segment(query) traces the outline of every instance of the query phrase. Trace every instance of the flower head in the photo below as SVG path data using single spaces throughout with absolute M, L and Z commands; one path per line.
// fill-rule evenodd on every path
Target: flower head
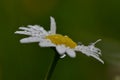
M 50 17 L 51 22 L 50 25 L 50 29 L 51 30 L 47 31 L 41 26 L 36 25 L 32 26 L 33 25 L 28 25 L 28 27 L 20 27 L 18 28 L 22 31 L 17 31 L 14 33 L 18 34 L 22 34 L 30 36 L 29 37 L 21 39 L 20 42 L 22 43 L 26 43 L 39 42 L 39 46 L 44 47 L 55 47 L 57 51 L 59 54 L 60 56 L 61 54 L 61 58 L 63 58 L 67 55 L 66 54 L 71 57 L 73 58 L 77 56 L 76 55 L 75 51 L 80 52 L 88 56 L 91 56 L 95 58 L 101 62 L 104 63 L 103 60 L 100 59 L 99 55 L 101 55 L 101 51 L 100 49 L 95 47 L 95 44 L 100 41 L 102 40 L 100 39 L 93 43 L 87 46 L 86 46 L 82 44 L 80 44 L 80 45 L 73 41 L 70 37 L 59 34 L 56 33 L 56 23 L 53 17 Z

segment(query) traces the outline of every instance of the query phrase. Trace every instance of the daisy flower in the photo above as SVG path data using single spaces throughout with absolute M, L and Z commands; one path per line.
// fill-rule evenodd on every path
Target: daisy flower
M 95 44 L 100 41 L 102 40 L 100 39 L 93 43 L 87 46 L 86 46 L 82 44 L 78 44 L 75 42 L 69 37 L 65 35 L 65 36 L 61 34 L 57 34 L 56 31 L 56 23 L 54 18 L 52 17 L 50 17 L 51 22 L 50 25 L 50 29 L 51 30 L 47 31 L 41 26 L 36 25 L 32 26 L 34 25 L 29 25 L 26 27 L 20 27 L 18 28 L 22 31 L 16 31 L 15 34 L 19 34 L 28 35 L 29 37 L 21 39 L 20 42 L 23 43 L 27 43 L 38 42 L 39 44 L 39 46 L 44 47 L 55 47 L 56 49 L 56 50 L 60 56 L 60 58 L 64 58 L 67 55 L 71 57 L 71 58 L 75 58 L 76 56 L 76 52 L 80 52 L 88 56 L 91 56 L 103 63 L 104 63 L 102 59 L 100 59 L 99 55 L 101 55 L 101 51 L 100 49 L 95 47 Z

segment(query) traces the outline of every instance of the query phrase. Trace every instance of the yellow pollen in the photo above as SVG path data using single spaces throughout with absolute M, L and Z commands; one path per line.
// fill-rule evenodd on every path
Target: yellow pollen
M 62 44 L 66 46 L 66 47 L 75 48 L 77 45 L 72 39 L 67 36 L 65 36 L 58 34 L 53 34 L 55 35 L 50 35 L 46 36 L 46 38 L 51 40 L 51 42 L 57 45 L 62 45 Z

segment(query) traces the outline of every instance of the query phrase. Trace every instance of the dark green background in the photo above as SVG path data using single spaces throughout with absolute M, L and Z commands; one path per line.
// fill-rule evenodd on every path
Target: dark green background
M 77 53 L 77 57 L 74 59 L 68 57 L 68 56 L 63 59 L 60 60 L 57 65 L 54 73 L 51 80 L 120 80 L 120 0 L 0 0 L 0 80 L 44 80 L 45 75 L 51 62 L 52 61 L 54 56 L 54 52 L 52 49 L 48 48 L 42 48 L 38 46 L 38 43 L 26 44 L 21 44 L 20 45 L 19 40 L 26 36 L 20 35 L 15 35 L 14 33 L 20 26 L 35 25 L 35 24 L 42 25 L 46 30 L 50 30 L 49 29 L 50 20 L 49 17 L 52 16 L 56 19 L 57 25 L 57 32 L 64 35 L 67 35 L 73 39 L 74 41 L 79 42 L 79 41 L 86 45 L 97 40 L 97 39 L 101 38 L 102 40 L 101 42 L 97 44 L 97 48 L 98 46 L 102 51 L 102 57 L 101 57 L 105 62 L 104 66 L 103 64 L 93 58 L 89 57 L 86 56 L 80 53 Z

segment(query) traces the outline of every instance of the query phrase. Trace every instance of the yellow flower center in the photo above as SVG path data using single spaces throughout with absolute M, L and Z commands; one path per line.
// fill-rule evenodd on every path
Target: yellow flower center
M 51 42 L 57 45 L 59 45 L 63 44 L 68 47 L 73 48 L 75 48 L 77 45 L 72 39 L 67 36 L 65 36 L 58 34 L 53 34 L 55 35 L 50 35 L 46 36 L 46 38 L 51 40 Z

